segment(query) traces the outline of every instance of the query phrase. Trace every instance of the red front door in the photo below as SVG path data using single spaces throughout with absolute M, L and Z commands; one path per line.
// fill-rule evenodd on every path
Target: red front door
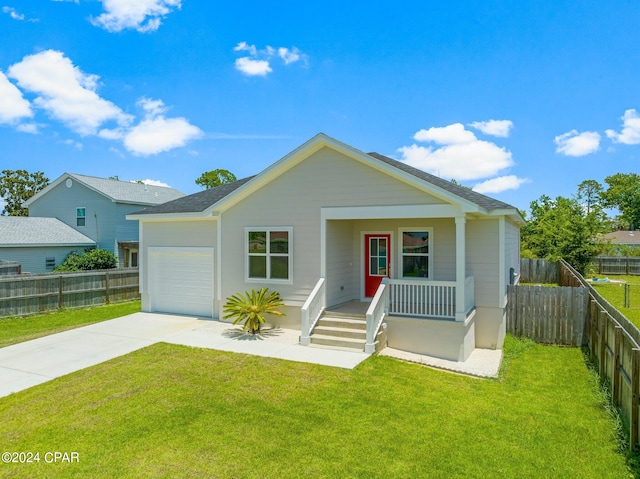
M 365 252 L 364 265 L 365 269 L 364 280 L 364 289 L 365 297 L 373 297 L 383 278 L 390 277 L 390 266 L 391 262 L 390 253 L 390 234 L 365 234 Z

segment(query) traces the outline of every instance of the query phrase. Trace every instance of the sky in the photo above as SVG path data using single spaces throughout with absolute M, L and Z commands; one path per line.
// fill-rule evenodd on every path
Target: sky
M 638 172 L 640 133 L 640 4 L 632 1 L 520 1 L 495 0 L 473 1 L 319 2 L 217 2 L 191 0 L 0 0 L 0 169 L 42 171 L 52 181 L 65 172 L 168 185 L 189 194 L 202 190 L 194 181 L 205 171 L 221 168 L 232 171 L 238 178 L 254 175 L 320 132 L 361 150 L 381 153 L 526 210 L 539 196 L 574 196 L 579 183 L 590 178 L 604 184 L 607 175 Z

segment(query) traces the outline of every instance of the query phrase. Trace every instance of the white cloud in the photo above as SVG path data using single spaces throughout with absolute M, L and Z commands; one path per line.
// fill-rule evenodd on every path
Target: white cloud
M 103 7 L 105 12 L 95 18 L 91 18 L 91 23 L 104 29 L 110 32 L 119 32 L 126 29 L 134 29 L 140 32 L 149 32 L 157 30 L 161 24 L 161 20 L 174 10 L 181 8 L 181 0 L 102 0 Z
M 0 70 L 0 123 L 14 123 L 24 118 L 29 118 L 33 116 L 30 104 L 23 96 L 19 89 L 12 83 L 8 79 Z
M 16 126 L 16 129 L 21 132 L 33 134 L 37 134 L 39 132 L 38 127 L 38 125 L 34 123 L 23 123 L 25 124 L 20 124 Z
M 422 129 L 415 133 L 413 137 L 416 141 L 425 142 L 433 142 L 442 145 L 467 144 L 478 140 L 471 131 L 466 130 L 464 126 L 460 123 L 456 123 L 443 127 L 434 127 L 427 129 L 429 130 Z
M 24 20 L 26 15 L 18 13 L 13 7 L 6 6 L 3 6 L 2 9 L 3 13 L 9 14 L 12 19 L 19 20 Z
M 146 111 L 146 118 L 137 125 L 129 129 L 124 135 L 124 145 L 126 149 L 135 155 L 150 155 L 159 153 L 183 146 L 189 141 L 203 136 L 202 130 L 191 124 L 184 118 L 165 118 L 161 113 L 165 110 L 158 107 L 160 104 L 164 109 L 164 104 L 159 100 L 154 100 L 143 98 L 137 104 Z
M 72 146 L 77 149 L 81 151 L 84 147 L 85 146 L 81 143 L 71 139 L 68 139 L 63 142 L 63 143 L 67 145 Z
M 257 55 L 257 48 L 253 45 L 248 45 L 245 41 L 238 43 L 235 48 L 234 46 L 234 51 L 246 51 L 250 53 L 250 55 L 255 56 Z
M 436 127 L 419 131 L 413 136 L 416 141 L 432 142 L 442 146 L 436 148 L 429 146 L 425 147 L 415 144 L 399 148 L 402 155 L 401 160 L 412 166 L 439 176 L 465 181 L 491 177 L 514 164 L 511 152 L 493 143 L 477 139 L 473 133 L 465 129 L 462 124 L 457 123 L 443 127 Z
M 478 193 L 487 194 L 493 194 L 500 193 L 504 191 L 518 189 L 521 185 L 530 181 L 525 178 L 519 178 L 514 175 L 508 175 L 491 179 L 475 185 L 472 189 Z
M 301 59 L 301 54 L 298 48 L 294 47 L 291 49 L 284 47 L 279 47 L 278 50 L 278 56 L 283 60 L 286 65 L 297 62 Z
M 265 76 L 273 71 L 271 61 L 276 55 L 283 61 L 284 65 L 289 65 L 302 60 L 306 63 L 307 56 L 294 46 L 292 48 L 282 47 L 275 48 L 267 45 L 266 48 L 259 50 L 255 45 L 242 41 L 237 44 L 234 48 L 234 52 L 246 52 L 250 55 L 236 59 L 235 64 L 236 69 L 248 76 Z
M 621 118 L 623 121 L 623 127 L 621 133 L 618 133 L 613 130 L 608 129 L 605 133 L 613 142 L 631 145 L 640 144 L 640 116 L 635 109 L 628 109 Z
M 485 134 L 498 137 L 508 137 L 513 126 L 513 122 L 509 120 L 489 120 L 487 121 L 473 122 L 468 125 L 480 131 Z
M 589 132 L 589 131 L 580 133 L 575 129 L 561 135 L 555 137 L 554 141 L 557 146 L 556 152 L 567 156 L 580 157 L 596 152 L 599 148 L 601 136 L 596 132 Z
M 147 185 L 154 186 L 166 187 L 168 188 L 171 186 L 168 184 L 158 180 L 148 179 L 143 179 L 145 180 L 140 180 L 142 183 Z M 138 181 L 132 180 L 129 182 L 134 183 L 138 183 Z
M 255 60 L 248 57 L 244 57 L 236 59 L 235 63 L 236 69 L 240 71 L 246 75 L 253 76 L 264 76 L 273 71 L 269 64 L 268 60 Z
M 84 73 L 59 51 L 48 50 L 43 52 L 24 57 L 22 61 L 11 66 L 8 70 L 8 76 L 16 80 L 21 88 L 38 95 L 34 101 L 35 106 L 43 109 L 51 116 L 63 122 L 70 128 L 81 135 L 95 134 L 98 128 L 105 122 L 113 121 L 122 126 L 129 125 L 133 118 L 111 102 L 101 98 L 96 92 L 99 76 Z

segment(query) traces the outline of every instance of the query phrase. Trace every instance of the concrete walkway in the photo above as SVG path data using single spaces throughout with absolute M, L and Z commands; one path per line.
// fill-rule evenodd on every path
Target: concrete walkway
M 368 357 L 366 353 L 305 347 L 298 344 L 299 331 L 273 329 L 256 336 L 243 333 L 239 327 L 213 320 L 205 320 L 194 317 L 151 313 L 135 313 L 127 316 L 51 335 L 0 349 L 0 398 L 84 368 L 92 366 L 159 342 L 164 342 L 250 354 L 351 369 Z
M 456 373 L 485 378 L 497 378 L 502 358 L 502 350 L 475 349 L 466 361 L 462 362 L 438 358 L 395 349 L 387 347 L 380 352 L 379 355 L 388 356 L 407 361 L 418 363 L 423 365 Z
M 245 334 L 240 327 L 217 321 L 185 316 L 141 312 L 6 347 L 0 349 L 0 398 L 64 375 L 98 364 L 159 342 L 205 348 L 352 369 L 371 355 L 362 352 L 300 346 L 299 341 L 299 331 L 277 328 L 264 330 L 260 335 Z M 454 372 L 481 377 L 497 377 L 503 351 L 476 349 L 465 363 L 452 361 L 386 348 L 380 354 Z

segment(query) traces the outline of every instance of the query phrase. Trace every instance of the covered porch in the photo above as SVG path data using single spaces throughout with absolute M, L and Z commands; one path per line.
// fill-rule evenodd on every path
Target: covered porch
M 389 207 L 322 208 L 321 276 L 302 309 L 301 344 L 308 344 L 320 317 L 328 311 L 359 316 L 366 324 L 365 352 L 373 352 L 376 348 L 376 339 L 380 330 L 387 327 L 389 346 L 419 353 L 434 353 L 433 342 L 447 343 L 446 351 L 441 348 L 434 349 L 443 357 L 459 359 L 468 356 L 474 347 L 473 319 L 475 308 L 475 279 L 466 272 L 466 214 L 449 205 L 408 205 L 400 207 Z

